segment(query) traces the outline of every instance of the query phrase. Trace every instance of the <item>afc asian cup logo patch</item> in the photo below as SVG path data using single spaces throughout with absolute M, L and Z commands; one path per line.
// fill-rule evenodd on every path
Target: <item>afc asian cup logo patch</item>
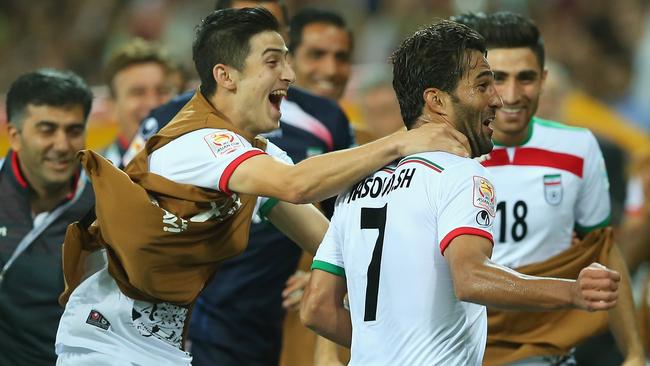
M 473 205 L 478 208 L 486 210 L 489 215 L 493 217 L 495 216 L 495 191 L 493 185 L 486 178 L 478 176 L 474 176 L 473 179 L 474 183 L 473 190 Z
M 244 146 L 239 137 L 235 134 L 229 131 L 225 131 L 215 132 L 204 136 L 204 140 L 208 145 L 216 158 L 230 153 Z
M 549 174 L 543 176 L 544 192 L 544 197 L 548 204 L 555 206 L 559 205 L 561 203 L 563 196 L 563 188 L 561 178 L 561 174 Z

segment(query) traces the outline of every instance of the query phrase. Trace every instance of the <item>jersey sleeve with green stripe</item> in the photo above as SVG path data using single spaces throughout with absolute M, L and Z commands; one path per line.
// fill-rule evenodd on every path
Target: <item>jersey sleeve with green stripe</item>
M 611 209 L 609 197 L 609 183 L 602 153 L 596 139 L 589 131 L 587 136 L 588 144 L 584 164 L 584 176 L 581 188 L 579 192 L 575 208 L 576 230 L 581 236 L 596 228 L 602 227 L 609 224 L 610 212 Z
M 262 197 L 258 197 L 256 204 L 256 209 L 253 211 L 257 214 L 254 215 L 253 222 L 256 223 L 266 220 L 268 214 L 271 210 L 278 202 L 278 200 L 274 198 Z M 270 142 L 267 142 L 266 153 L 282 161 L 287 164 L 293 165 L 294 164 L 293 160 L 289 157 L 287 153 L 276 145 Z

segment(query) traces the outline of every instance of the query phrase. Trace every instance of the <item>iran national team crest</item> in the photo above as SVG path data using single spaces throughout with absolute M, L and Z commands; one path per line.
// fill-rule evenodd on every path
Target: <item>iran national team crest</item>
M 238 136 L 233 133 L 229 131 L 223 131 L 217 132 L 206 135 L 204 139 L 209 146 L 212 151 L 217 157 L 225 155 L 230 153 L 234 151 L 243 146 L 243 145 Z
M 495 217 L 495 191 L 493 185 L 485 178 L 478 176 L 474 176 L 473 202 L 474 206 L 480 208 L 485 209 L 490 216 Z
M 549 204 L 554 206 L 559 205 L 562 200 L 563 192 L 562 184 L 561 179 L 561 174 L 552 174 L 548 175 L 544 175 L 543 179 L 544 189 L 544 195 L 546 200 Z

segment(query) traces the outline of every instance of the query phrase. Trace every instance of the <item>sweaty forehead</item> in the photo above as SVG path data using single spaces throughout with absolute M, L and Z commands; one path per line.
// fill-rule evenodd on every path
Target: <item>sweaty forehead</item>
M 464 75 L 469 81 L 471 81 L 478 77 L 485 75 L 486 71 L 490 71 L 490 65 L 484 55 L 480 51 L 474 50 L 470 50 L 467 54 L 465 67 L 466 67 Z

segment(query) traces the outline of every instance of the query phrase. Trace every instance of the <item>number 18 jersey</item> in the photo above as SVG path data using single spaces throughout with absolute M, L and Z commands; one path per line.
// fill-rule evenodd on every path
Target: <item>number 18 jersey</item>
M 459 235 L 478 235 L 492 240 L 492 225 L 495 213 L 495 191 L 486 175 L 487 171 L 476 161 L 441 152 L 430 152 L 410 156 L 369 176 L 338 197 L 332 221 L 315 257 L 312 268 L 346 277 L 352 323 L 351 365 L 480 365 L 485 347 L 487 327 L 485 306 L 459 301 L 456 297 L 449 267 L 443 255 L 450 242 Z
M 512 147 L 497 146 L 482 163 L 490 172 L 499 191 L 499 201 L 496 208 L 495 241 L 492 260 L 498 263 L 512 268 L 543 261 L 569 248 L 574 230 L 579 234 L 584 234 L 596 228 L 608 225 L 610 211 L 609 186 L 602 154 L 595 138 L 587 129 L 567 126 L 559 123 L 533 118 L 529 128 L 529 139 L 520 146 Z

